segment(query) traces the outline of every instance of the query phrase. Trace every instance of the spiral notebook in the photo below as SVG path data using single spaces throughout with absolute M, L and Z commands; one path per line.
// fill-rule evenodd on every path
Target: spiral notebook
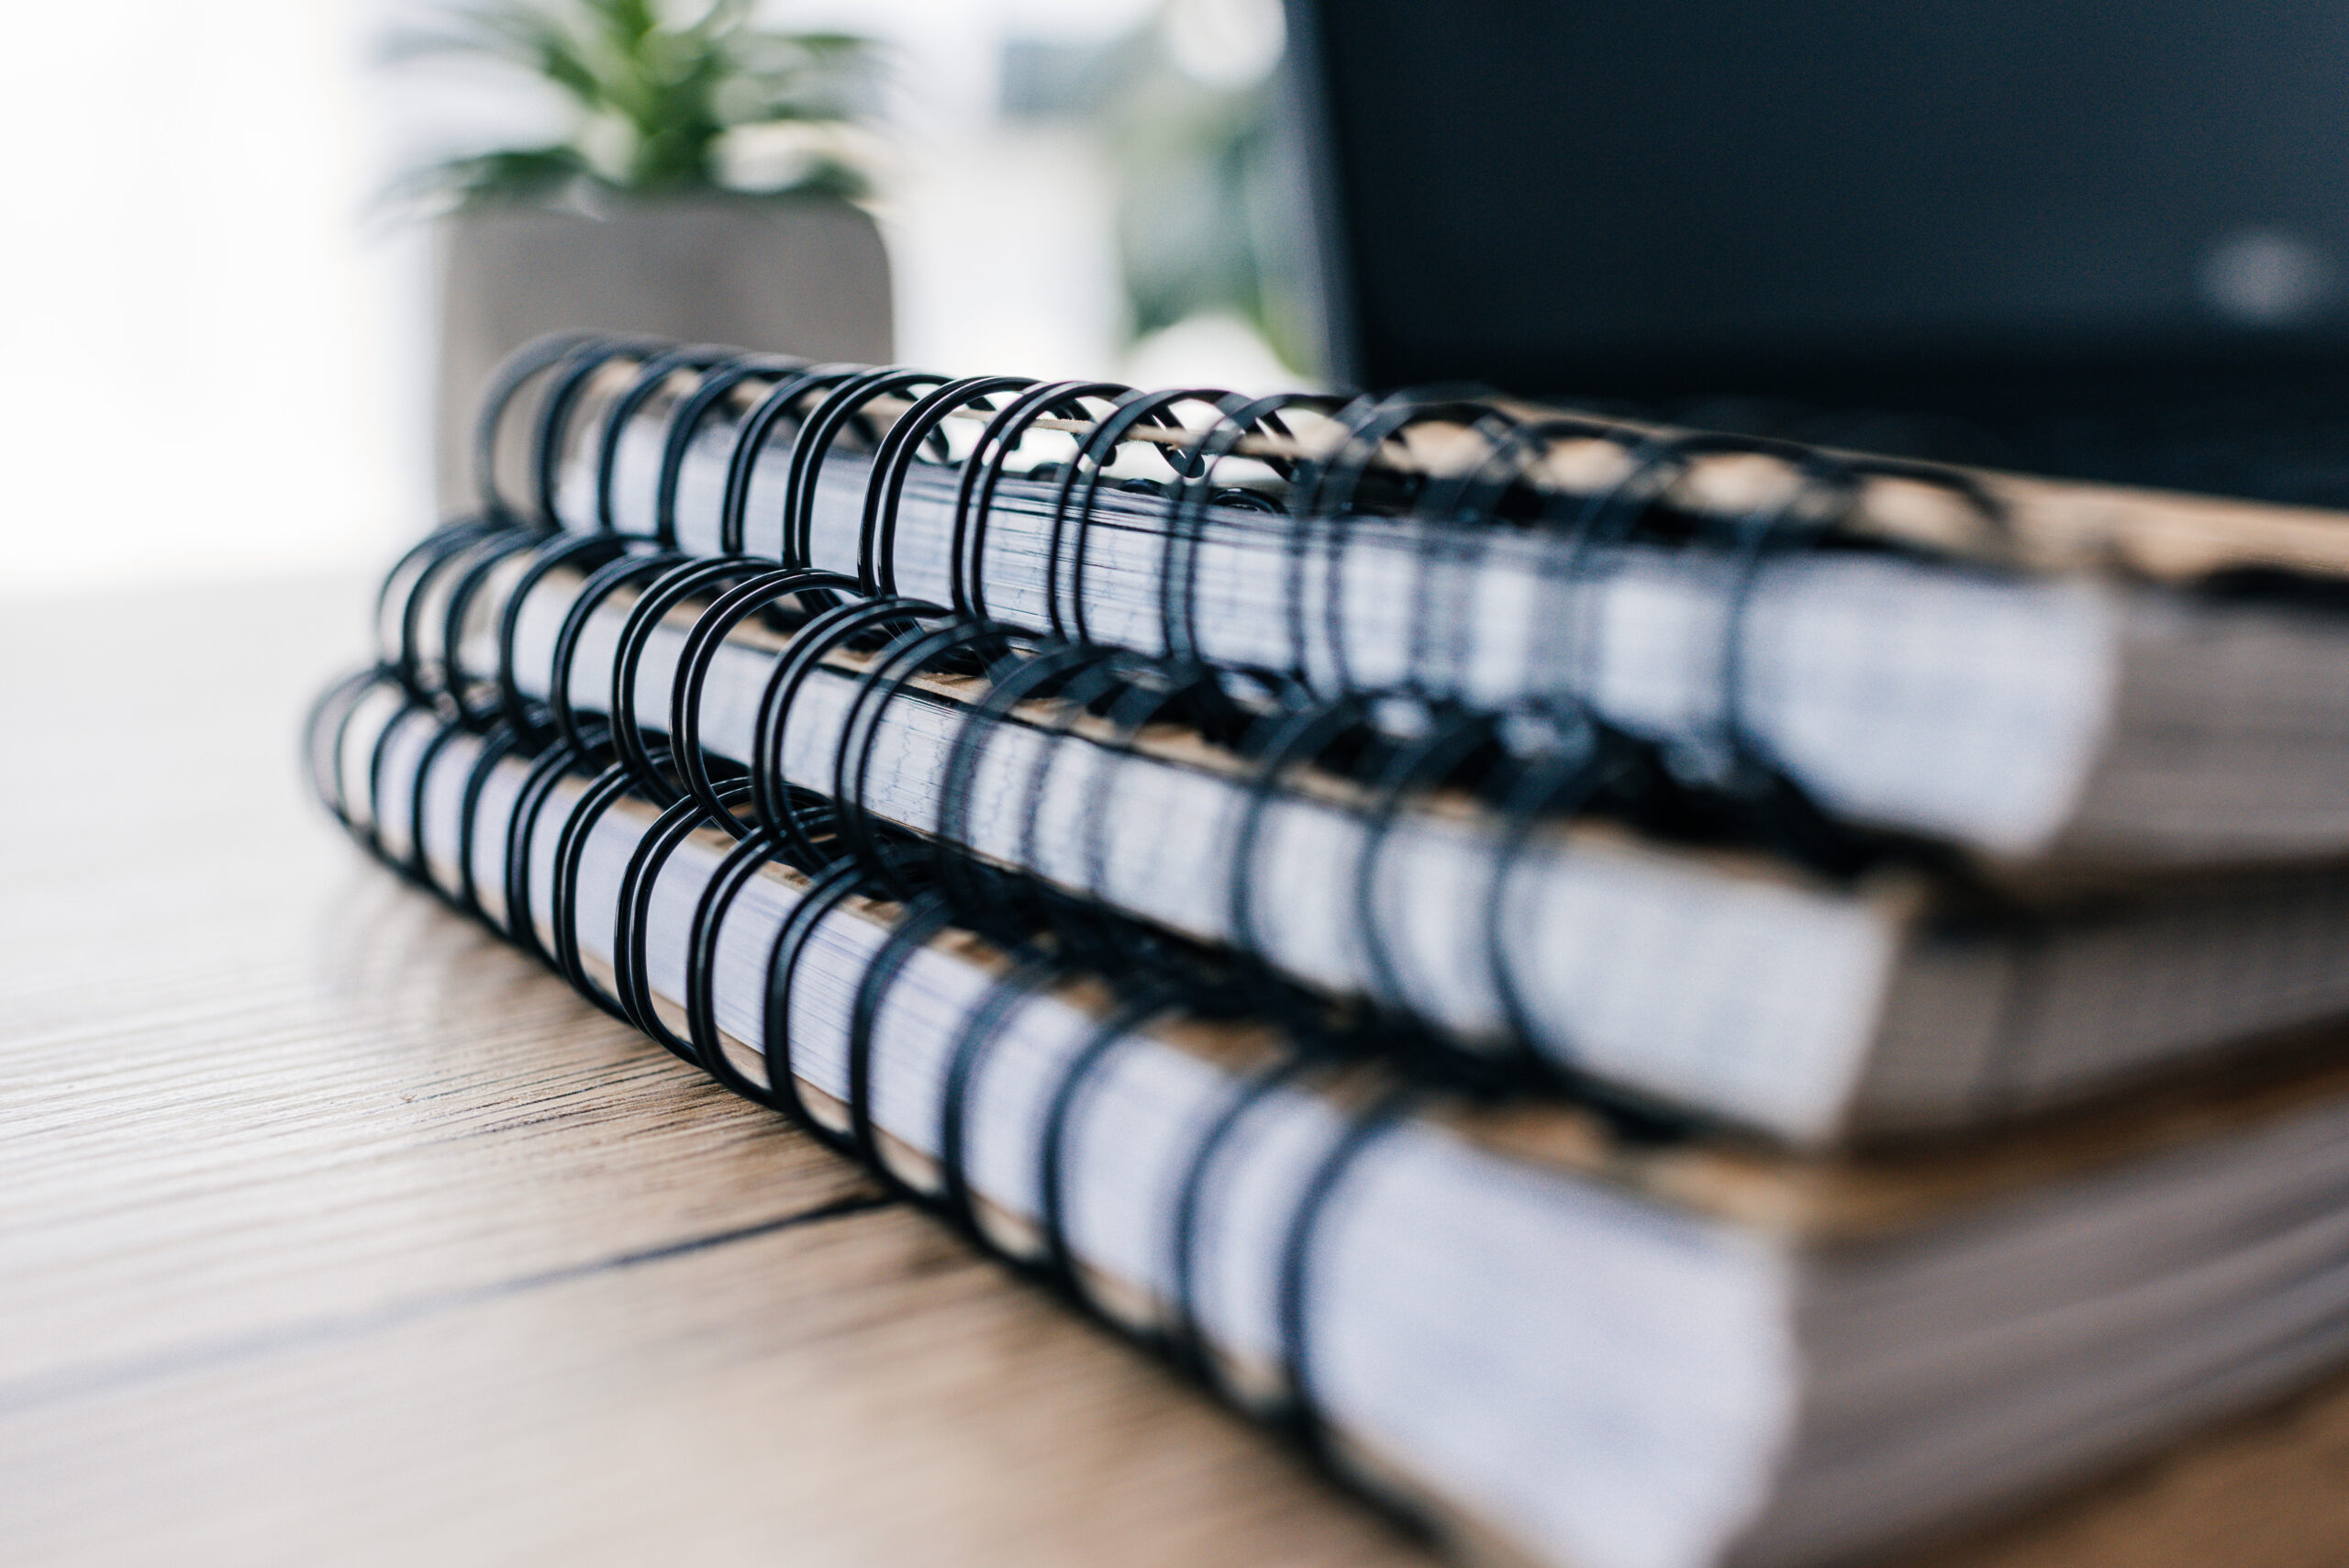
M 1136 400 L 1117 388 L 806 365 L 605 343 L 520 361 L 486 406 L 484 439 L 529 473 L 529 505 L 491 502 L 574 531 L 637 534 L 696 554 L 744 550 L 1046 633 L 1299 678 L 1316 692 L 1404 688 L 1489 709 L 1572 701 L 1701 773 L 1739 747 L 1761 752 L 1836 816 L 1954 842 L 1990 862 L 2221 862 L 2339 854 L 2349 841 L 2349 697 L 2332 678 L 2343 622 L 2272 581 L 2338 583 L 2349 573 L 2349 528 L 2334 512 L 1994 475 L 1478 402 L 1404 399 L 1345 412 L 1328 398 L 1220 398 L 1200 390 Z
M 1646 428 L 1449 395 L 1344 404 L 818 366 L 707 349 L 573 339 L 525 351 L 484 404 L 483 516 L 435 533 L 392 569 L 379 607 L 382 661 L 322 700 L 308 733 L 317 792 L 366 847 L 733 1090 L 774 1106 L 985 1245 L 1152 1346 L 1462 1551 L 1597 1568 L 1831 1561 L 1978 1519 L 2303 1380 L 2348 1351 L 2349 1223 L 2336 1210 L 2349 1081 L 2327 1024 L 2348 1009 L 2349 900 L 2323 799 L 2337 706 L 2316 676 L 2339 636 L 2330 516 L 2075 487 Z M 1661 708 L 1623 693 L 1678 683 Z
M 391 644 L 417 605 L 420 666 L 491 712 L 501 672 L 534 704 L 560 686 L 573 723 L 626 715 L 622 732 L 675 739 L 720 767 L 775 761 L 775 784 L 856 802 L 861 812 L 1197 942 L 1244 945 L 1299 984 L 1423 1021 L 1479 1053 L 1530 1040 L 1548 1062 L 1641 1095 L 1806 1140 L 1942 1125 L 2042 1107 L 2210 1049 L 2349 1012 L 2349 884 L 2329 869 L 2252 872 L 2009 908 L 1897 861 L 1854 880 L 1595 817 L 1519 825 L 1462 782 L 1426 784 L 1428 774 L 1506 771 L 1477 728 L 1420 739 L 1431 761 L 1406 790 L 1380 787 L 1379 773 L 1410 772 L 1411 746 L 1366 769 L 1275 767 L 1199 729 L 1199 693 L 1132 661 L 1096 674 L 1140 683 L 1098 717 L 1050 683 L 1071 673 L 1048 654 L 1003 651 L 986 678 L 886 669 L 846 648 L 778 637 L 757 618 L 796 599 L 756 591 L 757 568 L 677 574 L 673 559 L 608 539 L 484 533 L 411 559 L 393 578 Z M 1589 788 L 1634 817 L 1656 787 L 1628 763 Z M 451 621 L 477 628 L 450 654 L 439 640 Z
M 1529 542 L 1591 571 L 1598 526 L 1653 554 L 1650 573 L 1743 580 L 1720 592 L 1753 613 L 1769 571 L 1815 569 L 1841 585 L 1786 633 L 1803 659 L 1809 726 L 1861 725 L 1883 757 L 1972 810 L 2032 772 L 2048 734 L 2096 724 L 2064 658 L 2082 644 L 2014 607 L 2124 597 L 2205 668 L 2164 688 L 2182 701 L 2246 666 L 2270 674 L 2340 635 L 2328 611 L 2277 598 L 2245 604 L 2054 568 L 2127 495 L 1840 459 L 1857 474 L 1781 494 L 1766 522 L 1836 499 L 1875 506 L 1856 540 L 1922 539 L 1934 495 L 1997 515 L 2009 554 L 2046 556 L 2033 571 L 1821 540 L 1816 518 L 1791 541 L 1709 553 L 1646 514 L 1689 502 L 1659 479 L 1634 485 L 1653 545 L 1605 517 L 1552 530 L 1514 523 L 1498 470 L 1416 503 L 1397 467 L 1430 442 L 1518 441 L 1517 463 L 1563 428 L 1573 450 L 1542 460 L 1539 480 L 1595 460 L 1591 421 L 1483 415 L 1458 401 L 1377 406 L 1326 423 L 1399 439 L 1340 442 L 1309 484 L 1353 510 L 1288 517 L 1306 484 L 1265 453 L 1252 491 L 1202 458 L 1181 485 L 1116 477 L 1116 455 L 1050 465 L 1075 437 L 1045 428 L 1019 480 L 1052 507 L 1001 503 L 1027 425 L 1066 426 L 1070 393 L 983 377 L 908 403 L 912 373 L 785 373 L 774 360 L 599 343 L 528 354 L 485 406 L 484 463 L 507 426 L 528 426 L 542 529 L 494 529 L 410 558 L 387 588 L 388 640 L 479 702 L 502 681 L 533 703 L 562 690 L 562 709 L 682 738 L 684 757 L 775 766 L 777 784 L 854 797 L 860 810 L 1196 941 L 1241 946 L 1290 978 L 1492 1053 L 1528 1044 L 1548 1066 L 1667 1108 L 1691 1108 L 1803 1141 L 1966 1122 L 2038 1108 L 2343 1011 L 2341 880 L 2321 865 L 2181 881 L 2122 862 L 2123 886 L 2004 899 L 1881 833 L 1822 826 L 1816 771 L 1784 763 L 1744 680 L 1728 721 L 1684 729 L 1679 741 L 1605 727 L 1624 743 L 1586 766 L 1542 749 L 1564 699 L 1463 704 L 1414 687 L 1354 684 L 1250 740 L 1245 705 L 1184 673 L 1199 657 L 1076 673 L 1057 653 L 1015 673 L 1020 617 L 998 621 L 1005 644 L 941 642 L 905 668 L 878 672 L 853 646 L 881 621 L 833 618 L 796 665 L 765 617 L 803 601 L 715 564 L 659 592 L 660 539 L 742 545 L 762 464 L 784 470 L 773 535 L 793 562 L 829 561 L 834 589 L 906 587 L 958 562 L 940 598 L 993 612 L 1028 583 L 1035 618 L 1112 642 L 1094 587 L 1152 578 L 1096 539 L 1144 540 L 1158 589 L 1225 524 L 1282 545 L 1302 581 L 1387 526 L 1419 528 L 1416 560 L 1467 561 Z M 1170 430 L 1203 455 L 1251 439 L 1237 415 L 1172 395 L 1125 398 L 1103 429 L 1163 472 Z M 1709 462 L 1715 501 L 1830 460 L 1692 438 L 1634 450 L 1665 471 Z M 2309 517 L 2223 502 L 2150 497 L 2154 517 L 2196 517 L 2206 556 L 2247 559 Z M 1479 619 L 1428 591 L 1392 617 L 1386 646 L 1426 663 Z M 2210 798 L 2206 739 L 2150 719 L 2141 744 L 2175 798 Z M 1310 690 L 1316 617 L 1265 586 L 1252 623 L 1295 643 Z M 692 505 L 693 451 L 722 423 L 732 429 L 718 500 Z M 1161 596 L 1156 627 L 1130 617 L 1122 641 L 1142 645 L 1208 620 Z M 577 474 L 611 528 L 559 528 L 565 472 Z M 916 484 L 953 504 L 914 532 Z M 1702 787 L 1723 768 L 1763 776 L 1763 790 Z M 656 438 L 662 461 L 630 476 L 629 443 Z M 1043 551 L 995 552 L 1025 517 Z M 1567 601 L 1583 577 L 1520 583 Z M 1838 675 L 1821 664 L 1871 651 L 1884 658 Z M 622 528 L 633 495 L 655 538 Z M 1981 556 L 1982 519 L 1949 537 Z M 1642 603 L 1630 569 L 1598 579 Z M 990 682 L 952 673 L 1002 653 Z M 1302 413 L 1278 437 L 1301 446 Z
M 2349 1114 L 2337 1051 L 2185 1099 L 2154 1100 L 1978 1151 L 1871 1164 L 1807 1163 L 1560 1105 L 1462 1097 L 1313 1041 L 1313 1020 L 1268 1001 L 1244 1011 L 1209 987 L 1115 982 L 1043 947 L 1008 951 L 853 874 L 807 869 L 578 765 L 578 753 L 448 723 L 378 672 L 344 685 L 319 708 L 311 740 L 321 795 L 386 861 L 554 963 L 590 997 L 892 1178 L 983 1243 L 1193 1370 L 1244 1409 L 1292 1429 L 1342 1476 L 1468 1555 L 1600 1568 L 1820 1561 L 1956 1525 L 2104 1468 L 2195 1422 L 2288 1388 L 2348 1351 L 2349 1227 L 2337 1211 Z

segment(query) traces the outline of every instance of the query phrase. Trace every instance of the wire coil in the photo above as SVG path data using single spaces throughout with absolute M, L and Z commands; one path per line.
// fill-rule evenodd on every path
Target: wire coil
M 549 963 L 588 1000 L 743 1095 L 774 1108 L 1044 1283 L 1130 1329 L 1133 1313 L 1088 1273 L 1076 1206 L 1086 1107 L 1138 1036 L 1180 1018 L 1249 1018 L 1279 1040 L 1201 1107 L 1175 1180 L 1152 1337 L 1172 1358 L 1236 1398 L 1252 1396 L 1219 1366 L 1201 1273 L 1224 1182 L 1264 1118 L 1334 1089 L 1346 1109 L 1282 1218 L 1275 1289 L 1283 1418 L 1308 1449 L 1332 1462 L 1314 1332 L 1319 1260 L 1360 1173 L 1425 1100 L 1546 1085 L 1645 1136 L 1677 1137 L 1682 1125 L 1591 1078 L 1541 1010 L 1521 946 L 1529 866 L 1556 823 L 1599 809 L 1650 829 L 1761 843 L 1831 874 L 1852 875 L 1888 846 L 1828 821 L 1772 747 L 1766 674 L 1776 571 L 1840 539 L 1865 482 L 1890 476 L 1943 487 L 1996 535 L 2008 525 L 1993 496 L 1965 476 L 1746 437 L 1657 433 L 1443 389 L 1355 400 L 840 365 L 618 337 L 536 343 L 500 367 L 474 434 L 480 513 L 432 534 L 395 564 L 377 605 L 378 665 L 328 691 L 310 715 L 306 758 L 318 796 L 365 848 Z M 1172 728 L 1238 796 L 1212 862 L 1214 945 L 1116 913 L 1136 864 L 1112 837 L 1120 795 Z M 1710 695 L 1680 734 L 1631 735 L 1595 706 L 1609 575 L 1652 552 L 1719 586 L 1698 657 Z M 1419 1020 L 1421 970 L 1395 894 L 1408 824 L 1433 804 L 1475 825 L 1474 968 L 1497 1018 L 1497 1040 L 1462 1044 Z M 1028 1007 L 1065 1001 L 1082 976 L 1090 1020 L 1037 1091 L 1033 1230 L 1005 1224 L 971 1169 L 976 1109 L 990 1066 Z M 1343 813 L 1350 860 L 1330 870 L 1360 982 L 1347 999 L 1287 980 L 1266 894 L 1281 814 L 1301 801 Z M 996 964 L 944 1040 L 930 1158 L 913 1157 L 885 1118 L 890 1046 L 913 978 L 944 942 L 984 942 Z M 1504 551 L 1537 576 L 1520 688 L 1497 698 L 1480 667 L 1480 582 Z M 1228 658 L 1209 606 L 1243 562 L 1279 623 L 1251 658 Z M 1737 514 L 1697 504 L 1691 475 L 1719 458 L 1767 459 L 1787 481 Z M 750 998 L 718 981 L 767 881 L 786 892 Z M 813 992 L 834 1006 L 847 989 L 837 1095 L 796 1059 Z M 687 464 L 722 444 L 728 455 L 714 518 L 679 517 Z M 1563 452 L 1611 448 L 1609 477 L 1575 489 L 1554 483 Z M 501 490 L 496 458 L 527 425 L 529 504 Z M 1147 573 L 1149 608 L 1111 624 L 1104 582 Z M 1034 583 L 1001 570 L 1008 517 L 1035 542 Z M 655 918 L 687 873 L 699 877 L 675 951 Z M 597 849 L 626 825 L 629 844 L 607 912 Z M 1355 564 L 1371 549 L 1408 574 L 1389 600 Z M 919 790 L 896 793 L 907 734 L 926 736 Z M 754 692 L 725 664 L 745 651 L 770 661 Z M 456 795 L 454 845 L 426 805 Z M 657 431 L 658 472 L 621 450 Z M 1410 449 L 1447 444 L 1449 467 L 1415 466 Z M 609 669 L 580 665 L 617 623 Z M 1148 547 L 1110 536 L 1141 516 Z

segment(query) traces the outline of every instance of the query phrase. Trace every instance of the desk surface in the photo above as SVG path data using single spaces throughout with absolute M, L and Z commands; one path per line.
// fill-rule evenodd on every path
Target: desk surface
M 1415 1547 L 1239 1420 L 874 1189 L 848 1166 L 584 1004 L 552 975 L 373 866 L 304 797 L 295 751 L 300 705 L 361 650 L 364 589 L 341 581 L 0 606 L 0 1532 L 11 1562 L 607 1562 L 1376 1563 L 1426 1561 Z M 1936 1568 L 2188 1562 L 2323 1565 L 2349 1559 L 2349 1393 L 2337 1389 L 2266 1416 L 1933 1560 Z M 2252 1529 L 2281 1491 L 2335 1503 Z

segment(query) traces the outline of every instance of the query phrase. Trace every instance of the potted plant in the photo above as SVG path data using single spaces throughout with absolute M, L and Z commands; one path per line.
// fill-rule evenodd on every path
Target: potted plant
M 468 411 L 489 371 L 512 348 L 547 331 L 589 329 L 735 344 L 830 359 L 884 361 L 891 355 L 888 261 L 875 224 L 853 201 L 866 191 L 855 122 L 873 84 L 873 46 L 850 35 L 781 31 L 757 23 L 750 0 L 491 0 L 395 38 L 388 54 L 395 62 L 450 56 L 488 60 L 551 83 L 571 112 L 568 133 L 556 142 L 466 154 L 413 172 L 395 189 L 398 201 L 438 218 L 440 470 L 444 500 L 462 494 Z

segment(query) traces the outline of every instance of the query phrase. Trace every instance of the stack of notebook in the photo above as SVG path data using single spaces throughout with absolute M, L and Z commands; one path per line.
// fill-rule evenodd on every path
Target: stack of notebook
M 1177 1362 L 1461 1552 L 1595 1568 L 1841 1562 L 1949 1532 L 2086 1479 L 2349 1359 L 2349 1057 L 2327 1029 L 2349 1012 L 2348 519 L 2312 511 L 1943 469 L 1467 398 L 1275 398 L 880 370 L 629 340 L 563 339 L 526 350 L 489 389 L 479 427 L 482 512 L 417 545 L 384 583 L 379 665 L 328 693 L 308 736 L 318 791 L 371 851 L 559 969 L 594 1002 L 877 1172 L 974 1239 Z

